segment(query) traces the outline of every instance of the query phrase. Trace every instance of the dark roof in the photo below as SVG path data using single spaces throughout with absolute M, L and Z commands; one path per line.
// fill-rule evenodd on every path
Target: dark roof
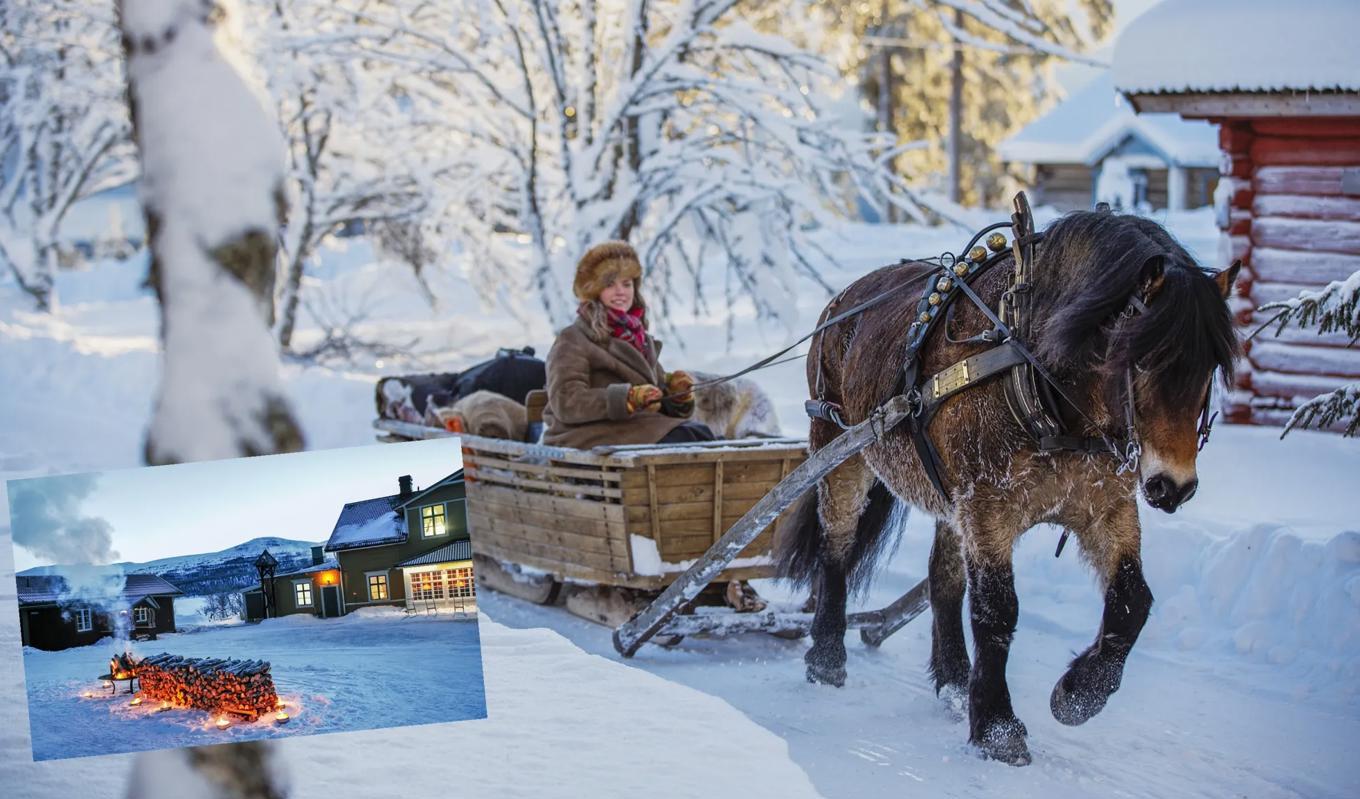
M 79 601 L 81 596 L 68 596 L 69 589 L 65 578 L 59 575 L 16 576 L 18 600 L 20 604 L 56 604 L 64 598 L 73 601 Z M 134 604 L 149 596 L 182 596 L 183 592 L 159 576 L 152 574 L 126 574 L 121 598 Z
M 399 495 L 378 498 L 347 503 L 344 507 L 325 546 L 325 552 L 384 544 L 405 542 L 407 533 L 405 515 L 402 511 L 403 504 Z
M 442 478 L 423 490 L 416 492 L 403 502 L 403 506 L 408 506 L 417 502 L 428 494 L 448 484 L 459 483 L 463 482 L 463 468 Z
M 471 548 L 469 539 L 461 539 L 450 543 L 432 551 L 417 556 L 397 564 L 397 568 L 424 565 L 428 565 L 454 561 L 463 561 L 470 560 L 472 556 Z

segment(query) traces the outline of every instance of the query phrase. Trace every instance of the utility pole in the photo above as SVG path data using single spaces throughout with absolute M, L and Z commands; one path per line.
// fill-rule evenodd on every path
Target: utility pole
M 949 199 L 956 204 L 961 201 L 961 116 L 963 75 L 962 70 L 963 52 L 962 43 L 955 37 L 951 59 L 951 88 L 949 104 L 948 168 Z M 954 9 L 954 26 L 961 31 L 964 24 L 964 16 L 962 10 Z

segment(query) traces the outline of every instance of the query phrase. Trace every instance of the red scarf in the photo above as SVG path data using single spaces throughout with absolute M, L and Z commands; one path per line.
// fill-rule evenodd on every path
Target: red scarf
M 645 357 L 647 353 L 646 344 L 646 332 L 643 321 L 645 309 L 639 306 L 635 307 L 625 312 L 606 307 L 612 335 L 632 345 Z

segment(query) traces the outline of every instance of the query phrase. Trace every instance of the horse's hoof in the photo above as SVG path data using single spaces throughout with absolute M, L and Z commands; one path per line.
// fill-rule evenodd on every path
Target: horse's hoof
M 845 666 L 827 666 L 808 662 L 806 674 L 809 683 L 831 685 L 835 687 L 843 687 L 847 674 Z
M 1023 724 L 1016 718 L 1009 721 L 996 723 L 990 726 L 978 737 L 973 742 L 984 757 L 1002 762 L 1014 766 L 1025 766 L 1031 763 L 1032 759 L 1025 741 L 1027 732 Z
M 1056 684 L 1050 697 L 1050 706 L 1052 714 L 1056 720 L 1065 725 L 1076 726 L 1083 724 L 1099 713 L 1106 704 L 1109 694 L 1094 690 L 1083 690 L 1078 684 L 1078 679 L 1070 669 Z

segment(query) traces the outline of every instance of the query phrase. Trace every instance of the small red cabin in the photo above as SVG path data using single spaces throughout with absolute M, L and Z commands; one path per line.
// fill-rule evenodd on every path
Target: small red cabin
M 1350 0 L 1309 0 L 1283 5 L 1265 0 L 1167 0 L 1130 24 L 1119 38 L 1113 64 L 1115 84 L 1139 112 L 1175 112 L 1188 119 L 1206 119 L 1219 125 L 1222 180 L 1214 196 L 1222 237 L 1218 268 L 1241 258 L 1244 266 L 1234 307 L 1244 331 L 1254 330 L 1270 317 L 1254 311 L 1258 306 L 1341 280 L 1360 269 L 1360 51 L 1353 38 L 1360 21 L 1360 4 Z M 1269 329 L 1248 344 L 1247 358 L 1224 410 L 1230 422 L 1281 425 L 1301 401 L 1360 379 L 1360 349 L 1350 348 L 1344 334 L 1323 335 L 1290 327 L 1277 338 Z

